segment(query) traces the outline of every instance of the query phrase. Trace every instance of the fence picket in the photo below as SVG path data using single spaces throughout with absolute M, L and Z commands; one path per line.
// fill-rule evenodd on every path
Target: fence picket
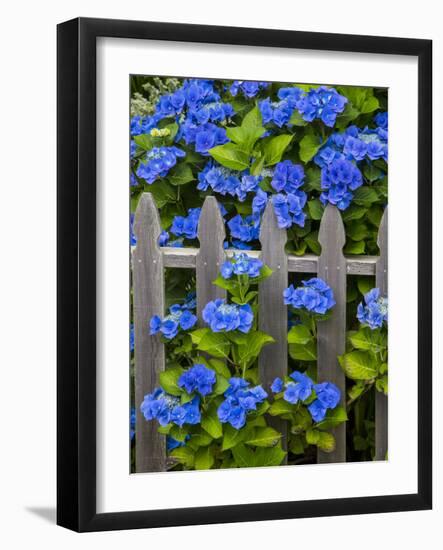
M 375 410 L 375 460 L 385 460 L 388 449 L 388 400 L 387 396 L 380 392 L 376 391 Z M 376 287 L 378 287 L 382 296 L 387 296 L 388 292 L 388 207 L 386 207 L 380 223 L 379 231 L 377 241 L 380 253 L 379 258 L 376 264 Z
M 165 367 L 165 351 L 159 335 L 149 336 L 149 320 L 154 315 L 163 316 L 165 304 L 164 295 L 164 280 L 163 255 L 158 246 L 158 238 L 161 232 L 160 221 L 158 211 L 151 193 L 142 193 L 135 215 L 134 232 L 137 239 L 137 245 L 133 253 L 134 301 L 135 369 L 136 444 L 135 472 L 164 471 L 166 467 L 166 448 L 164 435 L 158 434 L 156 423 L 146 421 L 140 411 L 140 406 L 146 394 L 152 392 L 158 383 L 158 375 Z
M 288 326 L 288 316 L 287 307 L 283 301 L 283 291 L 288 285 L 288 259 L 285 250 L 285 245 L 287 241 L 287 235 L 285 230 L 278 228 L 277 222 L 271 201 L 269 201 L 262 218 L 260 234 L 261 251 L 261 260 L 271 268 L 274 272 L 271 277 L 259 284 L 259 328 L 273 337 L 276 342 L 263 348 L 259 357 L 259 379 L 267 392 L 275 377 L 283 377 L 287 374 L 288 356 L 287 336 Z M 282 433 L 282 442 L 285 449 L 287 446 L 287 422 L 281 419 L 270 417 L 269 422 L 273 427 Z
M 225 235 L 225 225 L 217 201 L 215 197 L 210 196 L 205 199 L 200 216 L 198 228 L 198 236 L 200 248 L 196 258 L 196 282 L 197 304 L 197 311 L 200 324 L 203 324 L 201 313 L 204 307 L 208 302 L 217 298 L 226 298 L 226 291 L 216 286 L 211 283 L 218 277 L 220 266 L 225 258 L 225 254 L 223 246 Z
M 345 377 L 336 357 L 345 352 L 346 328 L 346 261 L 342 250 L 346 240 L 344 228 L 341 216 L 337 208 L 330 203 L 326 208 L 321 221 L 319 233 L 319 239 L 322 249 L 318 262 L 318 276 L 327 282 L 333 290 L 336 303 L 333 309 L 330 319 L 318 322 L 317 334 L 318 338 L 318 382 L 331 381 L 339 387 L 342 395 L 341 404 L 345 407 L 346 399 Z M 332 430 L 336 440 L 336 448 L 331 454 L 318 450 L 318 463 L 337 463 L 346 461 L 346 432 L 345 423 Z

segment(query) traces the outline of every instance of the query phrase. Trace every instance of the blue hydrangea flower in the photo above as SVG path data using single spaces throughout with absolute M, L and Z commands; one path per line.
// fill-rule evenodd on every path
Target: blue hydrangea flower
M 246 423 L 248 413 L 257 409 L 257 405 L 261 404 L 267 397 L 267 393 L 261 386 L 257 386 L 250 388 L 249 382 L 241 378 L 234 377 L 229 380 L 230 384 L 229 388 L 224 393 L 225 399 L 219 407 L 217 412 L 219 419 L 222 423 L 228 423 L 234 428 L 238 430 L 242 428 Z
M 244 218 L 239 214 L 229 220 L 228 225 L 232 237 L 244 242 L 249 242 L 258 239 L 259 235 L 260 221 L 259 217 L 254 215 L 248 216 Z
M 293 381 L 286 383 L 280 378 L 275 379 L 271 386 L 271 390 L 275 393 L 279 393 L 284 390 L 283 399 L 292 404 L 296 404 L 300 401 L 308 399 L 311 395 L 314 383 L 308 376 L 295 370 L 290 376 Z
M 311 278 L 310 280 L 302 281 L 302 286 L 295 288 L 292 284 L 284 291 L 283 295 L 285 304 L 290 305 L 297 309 L 305 309 L 308 311 L 320 314 L 324 314 L 335 305 L 335 302 L 332 289 L 328 286 L 326 282 L 319 278 Z
M 210 327 L 213 332 L 226 332 L 238 330 L 244 333 L 248 333 L 252 326 L 253 320 L 253 314 L 252 309 L 249 304 L 240 305 L 232 304 L 228 304 L 222 299 L 217 299 L 208 303 L 204 308 L 202 313 L 203 319 Z
M 199 182 L 197 186 L 198 190 L 206 191 L 209 188 L 222 195 L 229 195 L 237 198 L 242 202 L 246 199 L 247 193 L 258 191 L 258 185 L 262 178 L 259 176 L 251 176 L 248 171 L 239 172 L 217 165 L 211 160 L 198 175 Z
M 295 193 L 303 184 L 305 176 L 304 170 L 302 166 L 298 164 L 294 164 L 291 160 L 286 160 L 278 163 L 275 168 L 271 182 L 271 186 L 279 193 L 283 191 L 287 193 Z
M 206 396 L 211 392 L 216 381 L 216 373 L 202 364 L 196 364 L 181 375 L 178 380 L 178 386 L 185 389 L 188 394 L 192 394 L 193 392 L 197 392 L 202 396 Z
M 332 162 L 321 170 L 321 184 L 322 192 L 320 196 L 320 201 L 324 204 L 330 203 L 335 205 L 341 210 L 345 210 L 349 205 L 353 197 L 352 191 L 356 189 L 362 185 L 363 181 L 362 175 L 358 167 L 351 161 L 344 159 L 337 159 Z
M 135 234 L 133 230 L 134 228 L 134 222 L 135 218 L 134 214 L 130 214 L 130 244 L 131 246 L 135 246 L 137 244 L 137 240 Z
M 339 389 L 335 384 L 328 382 L 323 383 L 314 385 L 314 389 L 317 397 L 308 407 L 311 416 L 315 422 L 321 422 L 325 417 L 328 409 L 333 409 L 340 403 L 341 393 Z
M 130 327 L 130 351 L 132 352 L 134 351 L 135 339 L 134 326 L 131 322 Z
M 272 196 L 272 200 L 277 220 L 278 226 L 281 228 L 289 228 L 294 224 L 303 227 L 304 225 L 306 216 L 303 210 L 307 200 L 307 196 L 305 192 L 299 190 L 291 193 L 285 194 L 280 193 Z
M 377 125 L 379 127 L 385 130 L 389 129 L 388 128 L 388 113 L 386 112 L 380 112 L 374 117 L 374 121 Z
M 136 411 L 134 407 L 132 407 L 130 411 L 130 440 L 132 441 L 135 435 L 136 421 Z
M 156 388 L 154 392 L 145 396 L 140 409 L 146 420 L 157 420 L 162 427 L 172 422 L 181 427 L 185 424 L 189 424 L 193 425 L 197 424 L 201 421 L 200 400 L 198 396 L 194 397 L 191 401 L 181 406 L 179 398 L 166 393 L 162 388 Z
M 185 152 L 176 147 L 172 146 L 173 147 L 155 147 L 148 152 L 146 156 L 145 162 L 140 163 L 136 173 L 138 177 L 145 180 L 148 184 L 152 184 L 156 179 L 166 176 L 171 168 L 175 166 L 177 162 L 177 158 L 181 158 L 185 156 Z
M 223 263 L 220 269 L 220 272 L 223 278 L 230 279 L 234 273 L 234 275 L 247 275 L 253 278 L 258 277 L 263 266 L 263 262 L 261 260 L 249 257 L 246 253 L 242 253 L 237 255 Z
M 177 236 L 182 236 L 189 239 L 195 239 L 197 236 L 198 223 L 201 211 L 201 208 L 192 208 L 188 210 L 188 216 L 175 216 L 171 227 L 170 232 Z
M 277 379 L 276 377 L 271 385 L 271 388 L 272 392 L 276 393 L 280 393 L 284 388 L 284 382 L 281 378 L 277 377 Z
M 332 128 L 335 124 L 337 115 L 343 112 L 348 101 L 347 98 L 341 95 L 333 88 L 322 86 L 316 89 L 312 89 L 300 98 L 297 102 L 296 106 L 303 119 L 308 122 L 311 122 L 315 119 L 319 119 L 327 126 Z
M 253 217 L 260 219 L 260 216 L 266 207 L 268 198 L 268 194 L 259 188 L 257 192 L 252 201 L 252 207 Z
M 229 88 L 230 93 L 234 98 L 241 91 L 245 97 L 250 98 L 255 97 L 260 91 L 269 87 L 270 86 L 270 82 L 254 81 L 245 81 L 235 80 Z
M 150 334 L 154 335 L 160 332 L 166 339 L 173 339 L 178 333 L 180 329 L 184 330 L 188 330 L 196 324 L 197 318 L 189 309 L 185 309 L 179 304 L 174 304 L 169 309 L 169 313 L 163 320 L 157 315 L 153 316 L 150 321 Z
M 357 310 L 357 317 L 361 324 L 369 326 L 373 330 L 382 327 L 384 322 L 388 322 L 388 299 L 380 296 L 380 289 L 375 288 L 364 295 L 364 303 L 359 303 Z

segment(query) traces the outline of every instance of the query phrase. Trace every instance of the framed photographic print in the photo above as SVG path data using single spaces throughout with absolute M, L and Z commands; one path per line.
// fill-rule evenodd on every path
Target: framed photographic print
M 89 531 L 427 509 L 431 507 L 432 468 L 431 381 L 431 160 L 432 42 L 423 40 L 79 18 L 58 26 L 58 524 L 79 531 Z

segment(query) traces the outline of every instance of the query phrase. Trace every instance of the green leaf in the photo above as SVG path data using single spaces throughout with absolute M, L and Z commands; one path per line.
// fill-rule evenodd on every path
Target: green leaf
M 213 466 L 214 462 L 214 458 L 211 447 L 200 447 L 195 454 L 194 466 L 196 470 L 208 470 Z
M 254 359 L 259 356 L 260 353 L 263 346 L 275 342 L 272 336 L 260 331 L 250 331 L 246 336 L 243 343 L 238 346 L 238 360 L 240 364 L 247 363 L 251 362 Z
M 209 330 L 201 339 L 197 345 L 197 348 L 202 351 L 206 351 L 207 352 L 215 357 L 227 357 L 230 349 L 231 343 L 223 333 L 214 333 Z
M 361 113 L 366 114 L 366 113 L 370 113 L 378 109 L 379 107 L 379 103 L 378 99 L 374 96 L 369 96 L 364 102 L 360 109 Z
M 353 220 L 347 224 L 346 229 L 346 235 L 355 241 L 359 241 L 363 240 L 368 237 L 368 228 L 362 221 Z
M 354 205 L 350 205 L 342 214 L 343 221 L 346 222 L 353 220 L 360 219 L 366 214 L 367 210 L 367 209 L 361 206 Z
M 207 411 L 203 413 L 201 423 L 202 428 L 212 437 L 215 439 L 222 437 L 223 433 L 223 429 L 217 414 L 217 405 L 212 402 Z
M 290 124 L 301 127 L 306 126 L 309 122 L 305 121 L 300 113 L 297 109 L 295 109 L 289 121 Z
M 281 437 L 282 437 L 281 433 L 270 427 L 260 427 L 255 429 L 251 437 L 245 440 L 246 444 L 259 447 L 271 447 L 277 444 Z
M 231 373 L 229 369 L 226 364 L 222 361 L 218 359 L 214 359 L 212 358 L 208 360 L 210 367 L 214 369 L 216 373 L 228 379 L 231 377 Z M 198 362 L 200 361 L 195 361 Z
M 270 407 L 268 411 L 268 413 L 272 416 L 276 416 L 284 414 L 291 414 L 293 413 L 295 409 L 293 405 L 289 403 L 282 399 L 278 399 L 273 402 Z
M 297 360 L 308 361 L 313 361 L 317 359 L 317 349 L 315 341 L 310 341 L 306 344 L 289 344 L 289 353 L 292 358 Z
M 354 380 L 371 380 L 377 376 L 377 364 L 373 357 L 370 353 L 363 351 L 355 351 L 339 356 L 339 361 L 344 371 L 348 377 Z
M 332 434 L 327 432 L 322 431 L 318 433 L 320 434 L 319 439 L 317 443 L 317 447 L 323 451 L 326 452 L 331 452 L 335 450 L 336 443 L 335 438 Z
M 184 163 L 180 163 L 169 173 L 168 178 L 171 184 L 176 186 L 185 184 L 195 179 L 192 172 L 191 168 L 188 164 Z
M 223 430 L 223 435 L 222 450 L 225 451 L 231 449 L 235 447 L 244 441 L 245 436 L 250 436 L 248 435 L 252 432 L 246 428 L 238 430 L 234 428 L 229 424 L 225 424 Z
M 313 445 L 317 445 L 320 439 L 320 431 L 316 429 L 308 429 L 306 432 L 306 440 L 308 444 Z
M 293 344 L 306 344 L 312 340 L 313 340 L 313 336 L 308 327 L 304 325 L 300 324 L 301 325 L 296 325 L 292 327 L 288 333 L 288 343 Z
M 344 253 L 347 254 L 355 255 L 362 254 L 365 252 L 365 241 L 363 240 L 361 241 L 349 241 L 346 245 L 344 249 Z
M 140 147 L 145 150 L 149 150 L 152 149 L 153 145 L 152 138 L 149 134 L 141 134 L 133 137 L 135 143 Z
M 211 148 L 208 152 L 219 163 L 228 168 L 235 170 L 245 170 L 249 165 L 249 155 L 237 145 L 229 141 L 228 143 Z
M 365 389 L 365 384 L 361 381 L 359 381 L 351 387 L 348 392 L 349 397 L 353 400 L 355 400 L 362 394 Z
M 229 387 L 229 383 L 227 379 L 223 376 L 219 374 L 216 377 L 216 383 L 214 387 L 213 388 L 212 393 L 215 395 L 220 395 L 224 393 L 228 388 Z
M 213 439 L 208 433 L 201 429 L 201 433 L 193 434 L 192 435 L 190 440 L 188 440 L 187 445 L 192 448 L 192 449 L 197 450 L 198 447 L 202 447 L 210 445 L 213 441 Z
M 243 118 L 242 127 L 247 128 L 252 128 L 261 127 L 263 123 L 262 120 L 262 115 L 260 109 L 256 106 L 250 110 Z
M 191 449 L 186 446 L 182 446 L 175 449 L 171 451 L 170 456 L 176 459 L 179 463 L 184 464 L 187 469 L 194 467 L 194 453 Z
M 173 425 L 169 433 L 174 439 L 180 442 L 184 442 L 186 438 L 188 435 L 188 431 L 186 428 L 177 426 L 178 425 Z
M 178 385 L 178 380 L 181 375 L 184 371 L 184 369 L 180 367 L 173 367 L 175 368 L 170 368 L 164 371 L 160 372 L 159 377 L 159 381 L 162 388 L 168 393 L 175 396 L 181 396 L 182 390 Z
M 293 454 L 297 455 L 304 454 L 304 449 L 303 438 L 299 435 L 293 435 L 290 440 L 289 449 Z
M 251 449 L 250 449 L 243 444 L 239 444 L 232 449 L 232 453 L 234 457 L 236 464 L 240 467 L 253 467 L 255 464 L 255 456 Z
M 368 327 L 361 327 L 358 331 L 352 334 L 349 338 L 350 342 L 352 343 L 353 347 L 359 350 L 371 351 L 374 353 L 378 353 L 386 348 L 387 344 L 387 339 L 385 334 L 379 330 L 372 330 Z
M 165 180 L 163 179 L 155 182 L 149 186 L 149 192 L 151 192 L 155 200 L 157 207 L 161 210 L 168 202 L 174 202 L 176 198 L 176 189 Z
M 353 200 L 357 205 L 368 206 L 377 201 L 378 201 L 378 195 L 374 188 L 367 186 L 361 186 L 355 190 Z
M 371 183 L 378 179 L 382 173 L 380 169 L 376 167 L 373 163 L 369 164 L 365 164 L 363 167 L 363 173 L 366 179 Z
M 316 154 L 321 146 L 321 141 L 319 137 L 313 134 L 306 134 L 300 142 L 300 148 L 299 155 L 301 160 L 306 163 L 310 161 Z
M 189 333 L 188 333 L 191 337 L 193 343 L 197 345 L 200 343 L 203 337 L 204 336 L 210 332 L 211 332 L 209 328 L 200 328 L 202 329 L 197 329 Z
M 313 199 L 307 202 L 310 217 L 314 220 L 320 220 L 322 217 L 325 208 L 319 199 Z
M 264 160 L 265 162 L 264 156 L 258 156 L 254 161 L 251 166 L 250 171 L 251 175 L 255 175 L 254 176 L 258 175 L 262 172 L 264 165 Z
M 338 406 L 332 410 L 330 409 L 327 411 L 325 419 L 315 425 L 317 428 L 321 428 L 322 430 L 331 429 L 338 426 L 344 422 L 348 419 L 346 411 L 343 406 Z
M 374 279 L 371 277 L 362 277 L 364 276 L 357 278 L 357 286 L 359 291 L 363 296 L 368 292 L 374 287 Z
M 266 166 L 271 166 L 279 162 L 288 146 L 292 140 L 293 135 L 289 134 L 283 134 L 275 137 L 269 138 L 263 146 L 263 152 Z
M 377 379 L 375 383 L 376 390 L 387 395 L 388 393 L 388 378 L 386 375 L 379 378 Z
M 254 460 L 254 466 L 258 467 L 267 466 L 277 466 L 281 464 L 287 453 L 282 449 L 280 445 L 275 446 L 270 448 L 260 447 L 256 450 Z
M 320 255 L 321 253 L 321 246 L 318 240 L 318 231 L 314 231 L 305 236 L 305 241 L 309 247 L 316 255 Z

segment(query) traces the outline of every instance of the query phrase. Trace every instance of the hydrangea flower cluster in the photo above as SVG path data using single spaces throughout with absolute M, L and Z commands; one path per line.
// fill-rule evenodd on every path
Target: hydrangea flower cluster
M 168 315 L 163 320 L 157 315 L 153 316 L 150 321 L 150 334 L 154 335 L 160 332 L 166 339 L 173 339 L 178 333 L 180 329 L 184 330 L 188 330 L 196 324 L 197 318 L 192 312 L 187 303 L 183 304 L 184 305 L 176 304 L 170 306 Z
M 175 216 L 171 227 L 170 232 L 177 236 L 182 236 L 189 239 L 195 239 L 197 236 L 198 223 L 201 211 L 201 208 L 192 208 L 188 210 L 188 216 Z
M 278 225 L 281 228 L 289 228 L 294 224 L 303 227 L 305 222 L 306 215 L 303 211 L 304 206 L 306 205 L 307 197 L 306 193 L 299 190 L 291 193 L 285 194 L 278 193 L 278 194 L 271 196 Z
M 234 377 L 229 380 L 230 386 L 224 393 L 225 399 L 220 405 L 217 412 L 219 420 L 223 423 L 228 423 L 234 428 L 238 430 L 242 428 L 246 423 L 248 413 L 257 409 L 257 405 L 261 404 L 267 397 L 266 391 L 259 385 L 251 388 L 249 382 L 241 378 Z
M 289 377 L 294 380 L 286 383 L 280 378 L 276 378 L 271 386 L 271 390 L 275 393 L 283 392 L 283 399 L 292 404 L 296 404 L 300 402 L 304 402 L 312 396 L 312 392 L 314 389 L 316 398 L 307 406 L 312 418 L 316 422 L 321 422 L 325 417 L 328 409 L 333 409 L 340 403 L 341 393 L 338 387 L 334 384 L 327 382 L 315 384 L 310 377 L 305 374 L 295 370 Z
M 261 180 L 261 176 L 251 176 L 248 171 L 240 172 L 231 170 L 225 167 L 218 165 L 211 161 L 207 163 L 205 167 L 198 175 L 198 181 L 197 190 L 206 191 L 209 187 L 214 191 L 224 196 L 229 195 L 233 197 L 238 197 L 241 203 L 246 199 L 247 193 L 258 191 L 258 185 Z
M 181 427 L 185 424 L 194 425 L 200 423 L 201 419 L 200 404 L 200 400 L 198 396 L 194 397 L 190 402 L 181 405 L 179 398 L 166 393 L 163 389 L 157 387 L 154 392 L 145 396 L 140 409 L 146 420 L 151 420 L 156 419 L 162 427 L 172 423 Z
M 275 167 L 272 179 L 270 183 L 273 188 L 279 193 L 283 191 L 287 193 L 293 193 L 299 189 L 303 185 L 305 176 L 304 170 L 302 166 L 298 164 L 294 164 L 291 160 L 286 160 L 278 163 Z
M 297 108 L 305 121 L 311 122 L 315 119 L 320 119 L 327 127 L 334 127 L 337 115 L 343 112 L 347 102 L 347 98 L 338 93 L 335 89 L 324 86 L 318 88 L 309 90 L 297 103 Z
M 202 312 L 203 319 L 210 327 L 213 332 L 227 332 L 237 330 L 244 333 L 248 333 L 252 326 L 254 316 L 250 304 L 241 305 L 231 304 L 227 304 L 224 299 L 217 299 L 208 303 L 204 308 Z
M 157 178 L 166 176 L 171 168 L 177 164 L 177 158 L 185 157 L 185 152 L 174 146 L 170 147 L 155 147 L 148 152 L 146 156 L 146 161 L 140 164 L 137 170 L 137 176 L 147 181 L 148 184 L 152 184 Z
M 341 210 L 345 210 L 349 205 L 353 197 L 353 191 L 363 184 L 363 180 L 362 175 L 358 167 L 351 161 L 344 159 L 338 159 L 333 161 L 322 169 L 321 174 L 321 184 L 322 192 L 320 196 L 320 201 L 324 204 L 330 203 L 337 206 Z
M 357 312 L 357 317 L 360 322 L 361 323 L 368 326 L 373 330 L 382 327 L 384 322 L 388 322 L 388 299 L 380 296 L 380 291 L 378 288 L 374 288 L 364 295 L 364 305 L 362 302 L 358 305 Z
M 184 246 L 182 238 L 176 239 L 172 241 L 170 241 L 170 237 L 169 233 L 165 230 L 163 230 L 160 235 L 158 241 L 159 246 L 162 247 L 166 246 L 170 247 L 181 248 Z
M 216 373 L 202 364 L 196 364 L 181 375 L 178 380 L 178 386 L 185 389 L 188 394 L 195 392 L 199 393 L 203 397 L 211 393 L 213 386 L 216 381 Z
M 260 224 L 260 216 L 254 215 L 247 216 L 244 218 L 239 214 L 229 220 L 228 225 L 232 237 L 246 243 L 250 242 L 259 238 Z
M 228 260 L 221 265 L 220 272 L 224 279 L 230 279 L 234 275 L 247 275 L 253 278 L 258 277 L 263 266 L 263 262 L 261 260 L 249 257 L 246 253 L 235 255 L 232 259 Z
M 204 155 L 208 154 L 208 150 L 218 145 L 221 145 L 229 141 L 226 135 L 226 130 L 210 122 L 204 124 L 198 125 L 188 122 L 182 123 L 181 130 L 186 144 L 195 144 L 195 151 Z
M 245 81 L 235 80 L 229 88 L 230 93 L 234 98 L 240 91 L 246 98 L 252 98 L 256 96 L 260 91 L 269 87 L 271 83 L 260 81 Z
M 374 118 L 374 123 L 378 126 L 373 129 L 367 127 L 361 129 L 354 125 L 351 126 L 342 132 L 336 132 L 332 134 L 321 148 L 314 158 L 315 163 L 322 168 L 328 165 L 333 161 L 339 159 L 344 159 L 359 162 L 363 161 L 370 162 L 381 158 L 387 161 L 388 155 L 388 118 L 386 112 L 380 112 Z
M 324 314 L 334 306 L 335 302 L 332 290 L 325 281 L 320 278 L 312 278 L 306 281 L 302 281 L 303 286 L 295 288 L 292 284 L 284 291 L 283 295 L 285 304 L 290 305 L 297 309 L 304 309 L 308 311 L 320 314 Z
M 136 412 L 135 407 L 132 407 L 130 411 L 130 440 L 134 440 L 133 439 L 135 435 L 136 421 Z

